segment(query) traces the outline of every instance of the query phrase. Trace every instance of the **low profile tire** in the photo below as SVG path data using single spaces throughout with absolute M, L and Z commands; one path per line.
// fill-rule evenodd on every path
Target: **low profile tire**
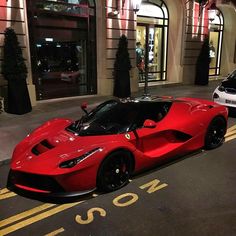
M 129 179 L 131 171 L 131 160 L 130 155 L 128 152 L 124 151 L 117 151 L 115 152 L 110 154 L 102 163 L 99 169 L 97 179 L 97 186 L 99 190 L 105 192 L 109 192 L 114 191 L 121 188 L 126 185 L 129 181 Z
M 226 132 L 226 122 L 224 118 L 219 116 L 218 116 L 214 118 L 209 125 L 207 131 L 205 138 L 205 149 L 209 149 L 208 150 L 216 148 L 222 144 L 224 140 L 224 136 Z

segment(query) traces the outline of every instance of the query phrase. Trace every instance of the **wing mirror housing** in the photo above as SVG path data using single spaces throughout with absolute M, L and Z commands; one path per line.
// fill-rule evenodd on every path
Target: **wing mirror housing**
M 83 102 L 80 106 L 83 111 L 84 111 L 87 116 L 88 112 L 87 109 L 86 111 L 88 104 L 87 106 L 87 102 Z
M 144 121 L 143 127 L 146 128 L 155 128 L 156 126 L 156 122 L 152 120 L 148 119 Z

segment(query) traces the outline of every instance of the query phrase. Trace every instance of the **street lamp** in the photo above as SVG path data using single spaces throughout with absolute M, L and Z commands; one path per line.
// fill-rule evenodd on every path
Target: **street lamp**
M 115 10 L 113 10 L 110 12 L 108 12 L 108 17 L 110 18 L 114 18 L 118 16 L 119 12 L 119 7 L 118 0 L 116 0 L 115 3 Z
M 140 9 L 142 0 L 133 0 L 133 10 L 136 14 Z
M 208 17 L 211 22 L 214 21 L 215 18 L 218 13 L 218 9 L 217 9 L 215 1 L 213 2 L 212 3 L 208 9 Z

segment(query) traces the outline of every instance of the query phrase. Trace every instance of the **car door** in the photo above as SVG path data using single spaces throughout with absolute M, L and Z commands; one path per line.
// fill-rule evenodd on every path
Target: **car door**
M 159 102 L 151 102 L 147 103 L 143 103 L 140 108 L 140 114 L 137 123 L 137 129 L 135 130 L 136 140 L 136 147 L 146 155 L 152 157 L 157 157 L 158 155 L 158 149 L 160 145 L 163 141 L 163 138 L 162 133 L 159 128 L 158 125 L 161 121 L 163 117 L 161 110 L 163 104 Z
M 178 131 L 166 128 L 167 126 L 165 118 L 168 113 L 171 103 L 159 102 L 149 102 L 151 103 L 144 104 L 140 111 L 139 121 L 137 123 L 137 128 L 135 131 L 137 143 L 136 147 L 147 157 L 151 158 L 155 158 L 166 157 L 180 147 L 183 143 L 178 140 L 179 133 Z

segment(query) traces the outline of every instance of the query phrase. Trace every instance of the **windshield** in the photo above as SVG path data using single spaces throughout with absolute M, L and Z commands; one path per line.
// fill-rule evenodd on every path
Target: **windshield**
M 78 121 L 77 121 L 68 127 L 68 130 L 77 133 L 81 136 L 91 135 L 112 134 L 124 133 L 130 130 L 138 114 L 137 104 L 133 103 L 122 103 L 115 100 L 111 100 L 100 105 L 89 113 L 89 114 L 83 117 Z
M 235 70 L 229 75 L 228 79 L 236 79 L 236 70 Z

